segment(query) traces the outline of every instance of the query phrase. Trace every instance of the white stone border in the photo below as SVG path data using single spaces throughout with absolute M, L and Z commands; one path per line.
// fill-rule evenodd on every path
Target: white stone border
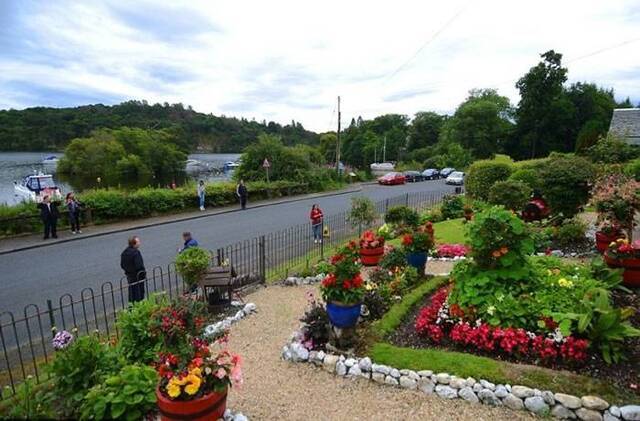
M 249 418 L 240 412 L 234 414 L 231 410 L 227 408 L 224 413 L 222 419 L 225 421 L 249 421 Z
M 213 337 L 217 336 L 230 329 L 231 326 L 246 317 L 253 313 L 257 312 L 257 308 L 256 304 L 252 303 L 246 303 L 242 309 L 237 311 L 235 315 L 227 317 L 221 321 L 209 325 L 204 328 L 204 335 L 208 337 Z
M 578 397 L 566 394 L 540 390 L 518 385 L 496 385 L 484 379 L 477 380 L 471 377 L 464 379 L 445 373 L 435 373 L 429 370 L 416 371 L 375 364 L 369 357 L 359 358 L 348 358 L 342 355 L 328 354 L 322 351 L 308 351 L 300 341 L 301 332 L 294 332 L 290 343 L 283 347 L 282 357 L 285 361 L 296 362 L 306 362 L 342 377 L 349 378 L 364 378 L 381 384 L 413 390 L 419 390 L 426 394 L 435 394 L 444 399 L 454 399 L 459 398 L 471 403 L 480 403 L 492 406 L 505 406 L 513 410 L 527 410 L 533 414 L 564 419 L 573 419 L 578 418 L 585 421 L 640 421 L 640 405 L 613 406 L 601 398 L 594 396 Z

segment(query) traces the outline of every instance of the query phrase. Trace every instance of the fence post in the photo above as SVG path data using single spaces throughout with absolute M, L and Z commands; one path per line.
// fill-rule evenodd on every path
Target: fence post
M 322 220 L 321 225 L 320 250 L 320 254 L 321 260 L 324 260 L 324 240 L 325 242 L 324 233 L 324 220 Z
M 409 193 L 407 193 L 409 192 L 405 193 L 405 206 L 408 207 L 409 205 Z
M 385 204 L 384 213 L 385 213 L 385 215 L 388 210 L 389 204 L 389 200 L 387 197 L 385 200 Z
M 47 299 L 47 311 L 49 316 L 50 324 L 51 328 L 55 327 L 55 319 L 53 313 L 53 307 L 51 299 Z M 52 337 L 55 337 L 55 333 L 52 328 L 50 331 L 51 331 Z
M 265 237 L 263 234 L 259 239 L 259 249 L 260 269 L 260 273 L 261 281 L 266 284 L 266 258 L 265 241 Z

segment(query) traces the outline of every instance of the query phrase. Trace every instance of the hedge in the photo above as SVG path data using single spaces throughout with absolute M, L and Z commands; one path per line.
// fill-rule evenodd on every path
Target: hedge
M 506 162 L 502 162 L 490 160 L 484 160 L 476 162 L 469 167 L 468 173 L 465 182 L 466 191 L 471 198 L 487 201 L 489 192 L 492 185 L 499 181 L 504 181 L 509 177 L 512 171 L 512 165 Z
M 147 217 L 198 209 L 198 199 L 195 185 L 190 185 L 174 189 L 144 188 L 133 191 L 114 189 L 89 190 L 77 195 L 78 199 L 91 211 L 91 221 L 96 224 Z M 15 206 L 0 205 L 0 235 L 5 236 L 39 231 L 42 226 L 35 203 L 22 203 Z M 308 186 L 303 183 L 284 181 L 269 182 L 253 182 L 247 183 L 250 201 L 309 193 Z M 206 207 L 217 207 L 237 203 L 236 186 L 233 182 L 219 182 L 206 185 Z M 58 224 L 63 229 L 67 224 L 67 214 L 63 212 Z M 60 206 L 62 212 L 64 207 Z

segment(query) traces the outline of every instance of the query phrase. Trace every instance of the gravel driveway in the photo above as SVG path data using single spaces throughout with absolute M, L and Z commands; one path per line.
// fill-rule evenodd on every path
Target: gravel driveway
M 231 329 L 231 350 L 241 354 L 244 360 L 244 387 L 230 391 L 228 406 L 235 412 L 241 412 L 254 420 L 276 419 L 281 420 L 491 420 L 508 420 L 533 419 L 528 413 L 470 404 L 460 400 L 449 401 L 417 392 L 381 386 L 363 379 L 348 379 L 340 378 L 306 364 L 294 364 L 282 361 L 280 355 L 282 347 L 299 324 L 298 318 L 302 315 L 306 306 L 305 292 L 315 288 L 307 287 L 288 287 L 272 286 L 253 293 L 245 300 L 257 303 L 258 313 L 241 321 Z

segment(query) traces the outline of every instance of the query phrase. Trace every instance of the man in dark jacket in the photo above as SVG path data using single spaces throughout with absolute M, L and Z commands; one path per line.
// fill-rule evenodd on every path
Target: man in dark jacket
M 51 202 L 49 195 L 44 195 L 42 202 L 37 205 L 40 210 L 40 215 L 44 225 L 44 240 L 48 239 L 51 235 L 52 238 L 57 238 L 57 220 L 59 216 L 59 212 L 56 203 Z
M 241 207 L 244 210 L 246 207 L 248 192 L 246 187 L 241 179 L 237 187 L 236 193 L 240 201 Z
M 192 236 L 190 232 L 183 232 L 182 237 L 184 242 L 182 247 L 178 249 L 178 252 L 181 253 L 189 248 L 194 247 L 198 247 L 198 243 Z
M 129 302 L 136 302 L 144 299 L 145 291 L 145 287 L 146 271 L 141 253 L 139 249 L 141 242 L 138 236 L 129 237 L 128 246 L 121 254 L 121 267 L 124 271 L 129 285 Z

